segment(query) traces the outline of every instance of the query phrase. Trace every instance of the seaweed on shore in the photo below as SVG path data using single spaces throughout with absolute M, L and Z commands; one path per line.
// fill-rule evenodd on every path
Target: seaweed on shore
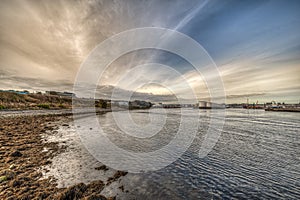
M 50 164 L 53 157 L 62 151 L 57 143 L 53 142 L 49 143 L 43 143 L 42 141 L 41 134 L 46 132 L 53 131 L 58 128 L 51 123 L 59 120 L 63 123 L 67 123 L 71 120 L 66 116 L 45 115 L 43 116 L 28 116 L 6 117 L 0 118 L 0 195 L 0 199 L 59 199 L 63 200 L 74 199 L 108 199 L 99 193 L 104 189 L 105 185 L 101 180 L 86 184 L 82 183 L 66 188 L 58 188 L 53 176 L 46 179 L 41 179 L 43 173 L 39 170 L 43 166 Z M 120 176 L 119 171 L 110 182 L 117 180 Z M 50 149 L 47 152 L 43 151 L 44 148 Z M 110 199 L 115 199 L 115 197 L 111 197 Z

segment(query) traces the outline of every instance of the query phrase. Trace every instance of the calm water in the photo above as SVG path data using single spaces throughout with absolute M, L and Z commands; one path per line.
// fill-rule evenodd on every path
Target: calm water
M 222 134 L 214 148 L 206 158 L 198 158 L 199 149 L 208 126 L 210 113 L 219 111 L 201 111 L 201 120 L 198 132 L 192 144 L 182 157 L 167 167 L 157 171 L 140 174 L 129 174 L 123 178 L 124 186 L 130 192 L 119 194 L 121 199 L 208 199 L 230 199 L 234 198 L 241 199 L 257 198 L 262 199 L 300 199 L 300 119 L 300 113 L 266 112 L 262 110 L 227 110 L 226 111 L 226 120 Z M 112 141 L 119 146 L 130 151 L 152 151 L 166 145 L 176 134 L 180 117 L 178 109 L 167 110 L 168 117 L 165 126 L 160 133 L 150 139 L 139 140 L 122 133 L 114 122 L 112 114 L 108 113 L 99 117 L 99 122 Z M 138 124 L 150 122 L 147 111 L 133 111 L 130 116 Z M 148 111 L 159 115 L 157 110 Z M 190 109 L 192 116 L 196 110 Z

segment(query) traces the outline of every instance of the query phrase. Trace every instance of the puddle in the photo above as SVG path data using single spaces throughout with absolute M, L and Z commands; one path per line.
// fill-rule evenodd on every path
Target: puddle
M 54 157 L 51 164 L 43 167 L 42 171 L 43 175 L 43 179 L 48 178 L 53 176 L 57 180 L 58 188 L 63 188 L 71 186 L 79 183 L 83 183 L 87 184 L 93 181 L 97 180 L 101 180 L 106 184 L 108 178 L 113 176 L 115 174 L 116 170 L 110 168 L 106 171 L 102 170 L 96 170 L 95 168 L 102 166 L 103 164 L 95 159 L 86 149 L 82 144 L 79 136 L 76 132 L 74 126 L 71 121 L 68 125 L 65 124 L 61 126 L 55 131 L 49 134 L 43 134 L 42 137 L 45 142 L 59 142 L 59 146 L 64 148 L 65 150 Z M 116 196 L 122 192 L 120 188 L 118 188 L 122 186 L 122 177 L 120 179 L 105 187 L 105 189 L 100 193 L 105 196 Z M 49 151 L 47 148 L 42 151 Z

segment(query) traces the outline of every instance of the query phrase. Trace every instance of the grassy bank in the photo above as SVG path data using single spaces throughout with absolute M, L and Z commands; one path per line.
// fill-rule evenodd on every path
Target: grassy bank
M 22 110 L 29 109 L 67 109 L 72 107 L 72 98 L 70 97 L 64 97 L 52 95 L 38 94 L 19 94 L 8 92 L 0 92 L 0 110 L 9 109 L 18 109 Z

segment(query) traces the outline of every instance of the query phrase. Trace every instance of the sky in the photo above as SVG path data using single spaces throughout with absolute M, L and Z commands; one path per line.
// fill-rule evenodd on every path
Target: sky
M 12 89 L 36 91 L 54 90 L 63 91 L 72 91 L 74 83 L 78 70 L 89 54 L 97 45 L 114 35 L 133 28 L 154 27 L 172 29 L 187 35 L 199 43 L 208 53 L 218 68 L 219 74 L 211 74 L 212 77 L 220 75 L 223 82 L 227 103 L 239 103 L 248 101 L 262 103 L 274 100 L 279 102 L 296 103 L 300 101 L 300 1 L 294 0 L 272 0 L 268 1 L 260 0 L 231 1 L 211 0 L 199 1 L 167 0 L 163 1 L 159 0 L 98 1 L 94 0 L 76 1 L 65 1 L 53 0 L 31 1 L 3 0 L 0 3 L 0 89 Z M 209 91 L 203 78 L 187 60 L 173 53 L 154 49 L 145 49 L 127 53 L 112 62 L 99 82 L 99 94 L 106 92 L 107 88 L 117 87 L 124 91 L 135 90 L 139 93 L 147 93 L 148 98 L 155 96 L 164 98 L 172 93 L 169 89 L 161 85 L 170 85 L 186 99 L 190 98 L 190 91 L 183 82 L 183 78 L 193 90 L 199 99 L 209 99 Z M 170 67 L 180 74 L 175 73 L 171 75 L 162 68 L 145 67 L 133 72 L 134 67 L 148 63 L 158 63 Z M 149 84 L 136 88 L 148 74 L 160 84 Z M 136 73 L 128 78 L 124 80 L 124 74 L 129 73 Z M 129 38 L 128 43 L 132 42 L 133 38 Z M 118 84 L 123 77 L 123 84 Z M 174 41 L 163 41 L 171 43 Z

